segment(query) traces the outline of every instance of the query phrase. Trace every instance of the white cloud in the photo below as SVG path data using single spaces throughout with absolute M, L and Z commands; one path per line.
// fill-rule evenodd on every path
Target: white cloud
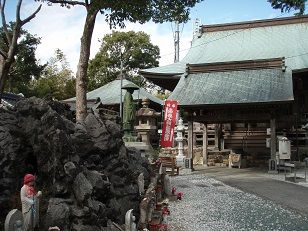
M 63 51 L 67 58 L 73 71 L 76 71 L 79 58 L 80 40 L 82 32 L 86 13 L 84 8 L 80 6 L 71 7 L 71 9 L 62 8 L 57 4 L 50 6 L 44 3 L 42 9 L 30 23 L 26 24 L 26 28 L 30 33 L 35 34 L 42 38 L 41 43 L 37 50 L 37 57 L 43 62 L 45 62 L 54 55 L 54 51 L 58 48 Z M 160 66 L 173 63 L 174 58 L 174 42 L 170 23 L 160 24 L 148 23 L 141 25 L 137 23 L 127 23 L 125 30 L 143 31 L 150 35 L 152 43 L 159 46 L 161 55 Z M 215 1 L 211 0 L 198 5 L 191 12 L 191 18 L 197 17 L 207 21 L 207 24 L 220 23 L 235 21 L 258 19 L 264 17 L 264 12 L 249 8 L 242 14 L 234 10 L 230 10 L 224 15 L 214 13 L 217 11 Z M 102 39 L 104 35 L 111 32 L 102 15 L 98 15 L 92 39 L 91 54 L 92 59 L 99 49 L 100 45 L 99 39 Z M 187 23 L 183 29 L 180 41 L 180 60 L 184 57 L 188 50 L 192 39 L 192 23 Z M 30 0 L 24 0 L 22 11 L 22 16 L 26 17 L 36 9 L 39 4 Z M 15 20 L 14 17 L 17 0 L 7 1 L 9 15 L 8 20 Z M 267 5 L 272 13 L 269 16 L 269 18 L 277 17 L 281 11 L 271 9 L 270 5 Z M 234 3 L 225 0 L 226 9 L 234 9 Z M 294 14 L 292 13 L 283 16 Z
M 54 51 L 58 48 L 62 50 L 66 56 L 70 65 L 71 69 L 75 72 L 77 68 L 77 64 L 79 59 L 80 43 L 80 39 L 82 34 L 86 13 L 84 8 L 80 6 L 76 6 L 69 9 L 61 7 L 56 4 L 48 6 L 44 3 L 41 10 L 37 15 L 30 23 L 26 24 L 26 28 L 31 34 L 35 34 L 39 37 L 41 37 L 41 43 L 38 47 L 37 52 L 37 56 L 43 64 L 45 62 L 54 55 Z M 150 35 L 151 41 L 154 44 L 159 46 L 161 55 L 160 65 L 164 65 L 173 63 L 174 57 L 174 45 L 172 31 L 170 23 L 160 24 L 150 23 L 145 24 L 131 23 L 127 23 L 125 29 L 121 29 L 124 31 L 134 30 L 135 31 L 143 31 Z M 102 39 L 105 34 L 111 33 L 111 31 L 103 16 L 98 14 L 92 39 L 91 52 L 91 58 L 93 58 L 98 51 L 100 46 L 99 39 Z M 186 25 L 182 33 L 180 46 L 180 50 L 185 50 L 180 53 L 180 59 L 184 57 L 190 44 L 190 42 L 192 35 L 192 29 Z M 35 10 L 38 4 L 27 2 L 23 7 L 23 15 L 25 17 Z
M 26 24 L 26 28 L 30 33 L 35 34 L 39 37 L 41 37 L 41 43 L 37 49 L 37 56 L 42 62 L 46 62 L 49 58 L 53 56 L 56 49 L 61 49 L 67 57 L 72 69 L 75 70 L 76 68 L 79 56 L 80 39 L 82 31 L 82 26 L 84 19 L 84 9 L 80 7 L 75 7 L 68 9 L 55 5 L 51 6 L 43 5 L 42 9 L 37 15 L 30 23 Z M 28 14 L 33 11 L 33 4 L 25 6 L 25 14 Z

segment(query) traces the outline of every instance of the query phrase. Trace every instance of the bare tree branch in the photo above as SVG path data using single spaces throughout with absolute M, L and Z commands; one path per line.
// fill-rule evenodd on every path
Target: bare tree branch
M 7 53 L 0 49 L 0 55 L 5 59 L 7 59 L 8 55 L 7 57 Z
M 37 13 L 41 10 L 42 5 L 40 5 L 36 10 L 35 12 L 25 19 L 21 21 L 22 26 L 23 25 L 27 23 L 35 17 Z
M 6 0 L 0 0 L 1 18 L 2 18 L 3 28 L 4 32 L 5 32 L 8 44 L 8 49 L 7 53 L 0 49 L 0 57 L 2 56 L 5 60 L 1 66 L 0 69 L 0 101 L 1 103 L 2 94 L 4 90 L 5 83 L 9 75 L 10 70 L 15 60 L 14 56 L 15 56 L 17 49 L 17 42 L 18 38 L 20 35 L 22 26 L 27 23 L 36 16 L 36 15 L 40 10 L 42 5 L 39 6 L 34 13 L 33 12 L 30 16 L 23 20 L 22 21 L 20 17 L 21 5 L 23 0 L 18 0 L 17 6 L 16 9 L 16 21 L 12 30 L 12 33 L 9 33 L 6 23 L 6 20 L 4 11 Z
M 20 12 L 22 1 L 23 0 L 19 0 L 16 8 L 16 23 L 19 23 L 21 21 L 20 16 Z
M 54 3 L 67 4 L 75 6 L 73 5 L 79 5 L 86 6 L 86 3 L 78 1 L 74 1 L 58 0 L 47 0 L 51 3 Z
M 3 0 L 3 5 L 1 0 L 0 4 L 1 10 L 1 14 L 3 29 L 5 33 L 9 46 L 11 45 L 11 42 L 12 38 L 8 31 L 7 25 L 6 22 L 5 14 L 4 10 L 6 2 L 6 0 Z

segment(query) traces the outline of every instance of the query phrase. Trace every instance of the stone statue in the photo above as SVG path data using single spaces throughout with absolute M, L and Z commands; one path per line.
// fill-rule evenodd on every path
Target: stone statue
M 139 225 L 141 229 L 142 227 L 142 229 L 146 227 L 147 221 L 147 215 L 148 207 L 150 202 L 150 198 L 148 197 L 147 197 L 143 199 L 140 204 L 140 212 Z
M 24 184 L 22 188 L 21 187 L 20 195 L 22 206 L 22 211 L 24 223 L 24 231 L 30 231 L 34 230 L 38 228 L 39 220 L 39 198 L 41 197 L 42 193 L 41 191 L 36 192 L 36 191 L 34 187 L 36 177 L 34 175 L 30 174 L 26 174 L 24 177 Z
M 142 173 L 140 173 L 138 177 L 138 182 L 139 194 L 142 195 L 144 194 L 144 174 Z
M 135 90 L 139 89 L 136 85 L 132 84 L 128 84 L 121 88 L 123 89 L 126 89 L 127 91 L 124 97 L 123 112 L 123 130 L 128 136 L 133 129 L 133 127 L 135 122 L 136 114 L 136 108 L 132 95 L 134 91 Z
M 125 217 L 125 231 L 137 231 L 135 220 L 136 220 L 135 216 L 133 214 L 133 209 L 131 209 L 127 211 Z
M 15 225 L 16 223 L 16 227 L 14 231 L 23 231 L 23 224 L 21 220 L 17 220 L 19 221 L 16 221 Z
M 4 231 L 24 231 L 23 228 L 23 218 L 22 214 L 19 210 L 15 209 L 14 209 L 10 211 L 6 217 L 5 222 Z
M 170 196 L 172 195 L 171 178 L 168 176 L 170 175 L 165 175 L 164 178 L 164 191 L 165 195 Z
M 49 226 L 48 231 L 60 231 L 60 228 L 57 226 L 53 226 L 55 227 L 50 227 Z

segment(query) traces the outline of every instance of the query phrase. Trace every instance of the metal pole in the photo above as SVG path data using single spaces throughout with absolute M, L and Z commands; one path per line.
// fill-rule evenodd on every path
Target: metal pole
M 123 119 L 122 106 L 123 108 L 122 95 L 123 77 L 123 67 L 122 54 L 121 57 L 121 61 L 120 76 L 120 111 L 121 125 L 123 121 L 122 117 Z

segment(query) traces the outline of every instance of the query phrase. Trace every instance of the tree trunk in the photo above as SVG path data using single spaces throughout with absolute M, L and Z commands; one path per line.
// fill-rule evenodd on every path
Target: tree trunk
M 6 61 L 3 61 L 3 63 L 0 68 L 0 104 L 2 100 L 2 97 L 5 85 L 6 80 L 8 76 L 11 65 L 12 64 Z
M 76 122 L 82 122 L 86 118 L 87 112 L 87 101 L 86 97 L 87 87 L 87 72 L 88 64 L 90 53 L 91 41 L 95 23 L 96 17 L 98 11 L 92 11 L 91 9 L 87 9 L 87 15 L 84 27 L 83 34 L 81 39 L 80 56 L 77 69 L 76 78 Z
M 14 30 L 13 35 L 10 46 L 8 52 L 7 57 L 5 58 L 2 57 L 0 70 L 0 103 L 1 101 L 5 85 L 5 83 L 9 74 L 9 73 L 11 66 L 15 59 L 14 58 L 15 53 L 16 55 L 17 40 L 20 33 L 21 27 L 21 25 L 17 24 L 16 24 L 13 30 Z

